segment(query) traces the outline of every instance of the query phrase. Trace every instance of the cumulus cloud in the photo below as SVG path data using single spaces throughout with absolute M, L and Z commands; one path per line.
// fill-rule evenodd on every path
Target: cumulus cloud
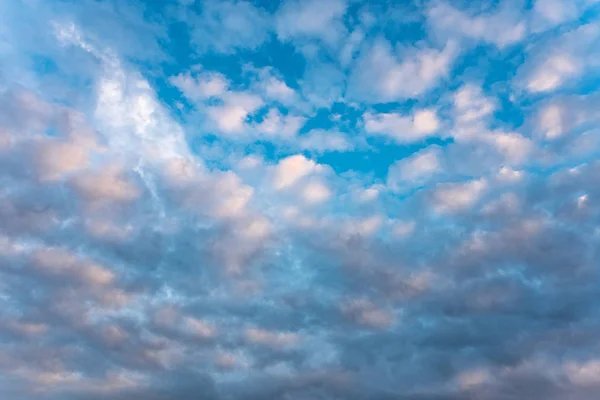
M 555 91 L 566 85 L 573 84 L 587 71 L 594 67 L 597 63 L 596 45 L 600 33 L 599 28 L 595 23 L 580 26 L 558 38 L 550 38 L 544 46 L 536 47 L 527 61 L 518 72 L 517 84 L 530 93 L 546 93 Z
M 387 185 L 394 190 L 401 188 L 408 188 L 421 185 L 431 176 L 441 171 L 442 165 L 439 156 L 440 150 L 437 148 L 431 148 L 419 152 L 407 158 L 395 162 L 389 169 L 387 179 Z
M 557 25 L 572 21 L 578 18 L 590 7 L 597 3 L 597 0 L 577 0 L 573 1 L 553 0 L 535 0 L 533 8 L 532 24 L 534 30 L 539 31 L 551 28 Z
M 404 115 L 397 113 L 386 113 L 374 114 L 370 112 L 366 112 L 363 116 L 366 132 L 373 134 L 384 135 L 400 143 L 406 143 L 417 142 L 436 134 L 440 127 L 440 122 L 434 110 L 423 109 L 425 110 L 417 110 L 410 116 Z
M 230 54 L 237 50 L 254 49 L 260 46 L 268 39 L 271 24 L 265 11 L 246 1 L 230 1 L 222 2 L 211 1 L 203 3 L 199 15 L 194 15 L 193 10 L 185 11 L 186 19 L 190 19 L 192 42 L 200 51 L 214 51 L 220 53 Z
M 241 92 L 242 93 L 228 93 L 223 99 L 224 105 L 209 107 L 207 112 L 219 131 L 225 134 L 239 134 L 244 133 L 246 121 L 249 115 L 253 113 L 262 105 L 262 101 L 259 97 L 249 94 Z
M 322 167 L 313 161 L 308 159 L 302 155 L 294 155 L 281 160 L 274 169 L 273 184 L 274 188 L 278 190 L 284 189 L 293 185 L 299 180 L 308 175 L 322 169 Z
M 322 153 L 332 151 L 337 151 L 341 152 L 351 150 L 354 146 L 348 137 L 342 133 L 334 131 L 327 131 L 318 129 L 320 130 L 312 130 L 299 138 L 300 146 L 304 149 Z
M 527 33 L 527 27 L 520 4 L 501 3 L 496 11 L 477 13 L 469 13 L 456 8 L 447 2 L 437 1 L 427 11 L 428 26 L 438 35 L 445 38 L 453 37 L 458 40 L 462 39 L 487 42 L 501 48 L 521 41 Z
M 465 210 L 475 205 L 484 193 L 487 187 L 487 182 L 482 179 L 462 183 L 442 184 L 437 187 L 433 194 L 433 200 L 435 208 L 438 212 L 449 213 Z
M 276 16 L 276 28 L 278 36 L 281 40 L 309 38 L 321 40 L 330 45 L 334 45 L 346 34 L 344 25 L 341 19 L 345 14 L 347 6 L 345 0 L 337 0 L 319 1 L 313 0 L 306 2 L 299 2 L 290 0 L 283 3 Z
M 447 77 L 457 52 L 457 48 L 455 42 L 449 42 L 440 49 L 408 47 L 395 52 L 390 43 L 383 39 L 376 39 L 372 45 L 362 51 L 357 60 L 349 82 L 348 94 L 352 99 L 363 100 L 370 102 L 387 102 L 420 97 L 437 86 L 443 79 Z

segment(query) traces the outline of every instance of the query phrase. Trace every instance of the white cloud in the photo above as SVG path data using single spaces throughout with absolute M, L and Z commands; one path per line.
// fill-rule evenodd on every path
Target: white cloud
M 357 235 L 364 237 L 369 237 L 377 233 L 382 226 L 385 219 L 380 215 L 373 215 L 373 216 L 362 218 L 357 219 L 353 218 L 343 221 L 341 230 L 342 234 L 346 237 L 351 237 Z
M 295 96 L 295 91 L 288 86 L 285 82 L 274 77 L 269 77 L 264 83 L 264 90 L 267 97 L 272 99 L 277 100 L 285 104 L 289 103 Z
M 236 217 L 243 213 L 254 193 L 254 189 L 242 183 L 239 177 L 232 172 L 228 171 L 217 177 L 211 189 L 213 192 L 212 196 L 214 197 L 212 208 L 214 216 L 225 218 Z
M 222 74 L 214 72 L 204 72 L 192 77 L 189 73 L 185 74 L 180 74 L 170 79 L 170 82 L 174 85 L 189 99 L 195 101 L 203 100 L 215 97 L 220 97 L 228 90 L 229 82 Z
M 561 136 L 565 132 L 563 120 L 564 120 L 562 107 L 555 104 L 551 104 L 542 109 L 538 116 L 538 125 L 545 138 L 551 140 Z
M 594 386 L 600 384 L 600 361 L 596 359 L 592 359 L 585 362 L 572 362 L 566 363 L 565 370 L 567 377 L 573 382 L 579 385 L 590 385 Z
M 452 38 L 459 39 L 463 38 L 490 43 L 502 48 L 520 41 L 525 37 L 527 30 L 520 5 L 509 2 L 501 4 L 495 12 L 486 14 L 472 15 L 458 9 L 443 1 L 439 1 L 427 10 L 427 18 L 430 29 L 445 40 Z
M 387 136 L 400 143 L 408 143 L 420 141 L 435 134 L 440 126 L 440 122 L 434 110 L 416 110 L 412 116 L 406 116 L 395 113 L 388 113 L 374 114 L 370 112 L 366 112 L 363 116 L 366 132 L 373 134 L 379 134 Z
M 414 232 L 416 226 L 416 222 L 414 221 L 396 221 L 393 225 L 393 231 L 392 231 L 394 235 L 395 236 L 399 238 L 404 238 L 408 236 Z
M 496 108 L 495 101 L 485 96 L 481 88 L 472 84 L 465 84 L 454 95 L 454 105 L 457 123 L 466 124 L 478 122 L 491 115 Z
M 272 108 L 260 123 L 254 125 L 254 127 L 258 133 L 264 135 L 265 138 L 271 138 L 294 139 L 305 121 L 304 117 L 292 115 L 282 115 L 278 109 Z
M 303 149 L 310 150 L 321 153 L 332 151 L 337 151 L 341 152 L 350 150 L 354 147 L 347 137 L 347 136 L 337 131 L 331 131 L 318 129 L 314 129 L 305 134 L 298 137 L 299 146 Z
M 527 85 L 527 89 L 531 92 L 546 92 L 554 90 L 559 87 L 569 79 L 575 77 L 580 73 L 582 68 L 579 63 L 579 61 L 568 54 L 556 54 L 543 62 L 529 78 Z
M 495 132 L 488 136 L 491 141 L 492 141 L 499 152 L 504 155 L 506 162 L 511 165 L 517 165 L 527 161 L 529 155 L 532 151 L 534 147 L 532 141 L 517 133 L 509 133 Z
M 600 26 L 592 22 L 592 24 L 583 25 L 558 37 L 553 37 L 532 48 L 526 61 L 517 72 L 516 85 L 531 93 L 547 93 L 552 92 L 574 83 L 586 72 L 595 70 L 600 64 L 598 45 L 600 38 Z
M 425 48 L 406 48 L 397 53 L 393 51 L 390 44 L 383 39 L 379 39 L 367 50 L 362 52 L 358 58 L 350 79 L 348 91 L 350 98 L 375 102 L 396 101 L 409 98 L 417 98 L 435 87 L 440 81 L 448 76 L 451 65 L 457 53 L 457 45 L 453 42 L 448 42 L 443 49 Z
M 398 190 L 402 188 L 408 188 L 421 185 L 430 177 L 441 170 L 441 162 L 439 158 L 439 149 L 435 147 L 425 149 L 406 158 L 395 162 L 389 169 L 388 173 L 387 182 L 388 186 L 393 190 Z
M 263 105 L 263 100 L 259 97 L 250 93 L 240 92 L 228 92 L 223 97 L 223 105 L 209 107 L 207 111 L 208 115 L 216 125 L 220 132 L 226 134 L 245 134 L 247 129 L 246 119 Z
M 94 117 L 96 125 L 108 139 L 108 145 L 112 150 L 117 152 L 121 151 L 131 155 L 137 155 L 153 162 L 157 162 L 182 157 L 187 158 L 191 157 L 181 126 L 172 120 L 169 114 L 157 99 L 156 94 L 148 82 L 138 73 L 125 70 L 117 58 L 109 58 L 104 61 L 104 74 L 98 79 L 96 91 L 97 96 Z
M 457 183 L 441 184 L 434 190 L 432 199 L 434 203 L 434 207 L 437 212 L 444 213 L 451 213 L 465 210 L 475 205 L 486 191 L 488 185 L 485 179 L 468 181 L 464 183 Z
M 321 203 L 327 200 L 331 197 L 331 191 L 327 185 L 326 186 L 323 182 L 317 181 L 306 183 L 306 185 L 301 189 L 302 197 L 306 202 L 310 204 L 314 204 Z
M 255 49 L 264 43 L 269 38 L 270 21 L 266 12 L 245 1 L 204 1 L 202 5 L 201 16 L 194 16 L 192 10 L 187 11 L 185 16 L 192 29 L 192 41 L 199 51 L 212 50 L 219 53 L 229 54 L 241 49 Z
M 356 28 L 348 37 L 340 52 L 339 56 L 341 65 L 345 67 L 349 65 L 353 59 L 359 49 L 360 44 L 365 40 L 365 34 L 361 28 Z
M 281 6 L 276 15 L 276 30 L 279 37 L 282 41 L 290 39 L 318 39 L 330 45 L 335 45 L 346 33 L 344 25 L 341 19 L 345 14 L 347 6 L 345 0 L 310 0 L 304 1 L 288 0 Z
M 276 165 L 273 178 L 273 185 L 275 189 L 279 190 L 287 188 L 294 185 L 297 181 L 310 174 L 317 172 L 321 170 L 321 166 L 313 161 L 306 158 L 302 155 L 294 155 L 283 159 Z
M 500 170 L 497 175 L 497 179 L 502 182 L 514 183 L 517 182 L 521 181 L 524 175 L 523 171 L 514 170 L 508 167 L 503 166 Z
M 330 108 L 333 102 L 343 101 L 343 95 L 346 84 L 346 76 L 335 63 L 318 61 L 311 61 L 307 66 L 300 84 L 302 94 L 313 108 Z
M 301 105 L 301 100 L 295 90 L 288 85 L 277 70 L 272 67 L 255 68 L 253 65 L 245 65 L 243 70 L 251 75 L 251 80 L 250 89 L 260 95 L 266 100 L 270 100 L 278 102 L 284 105 L 296 108 Z
M 379 188 L 374 186 L 372 187 L 365 188 L 357 191 L 353 194 L 359 203 L 368 203 L 373 201 L 377 199 L 381 193 Z
M 579 132 L 580 136 L 589 129 L 592 130 L 596 123 L 600 118 L 595 111 L 600 103 L 600 97 L 595 95 L 589 96 L 575 96 L 555 97 L 541 106 L 534 116 L 534 126 L 537 133 L 542 139 L 552 141 L 567 137 L 575 132 Z M 577 131 L 577 127 L 583 129 L 583 131 Z
M 535 0 L 531 17 L 532 21 L 532 27 L 534 31 L 542 31 L 564 23 L 572 21 L 577 19 L 584 13 L 586 9 L 598 3 L 598 0 Z
M 91 203 L 108 201 L 109 202 L 130 202 L 138 198 L 142 194 L 137 185 L 130 179 L 126 178 L 124 169 L 119 164 L 113 164 L 104 167 L 98 170 L 91 170 L 76 176 L 73 180 L 73 186 Z
M 531 140 L 515 132 L 504 132 L 500 130 L 491 131 L 488 125 L 497 106 L 497 101 L 493 98 L 486 96 L 481 88 L 473 84 L 465 84 L 455 93 L 453 101 L 455 122 L 452 134 L 457 144 L 468 146 L 476 146 L 479 151 L 486 151 L 486 147 L 492 147 L 494 152 L 501 155 L 503 164 L 508 165 L 517 165 L 526 162 L 534 147 Z

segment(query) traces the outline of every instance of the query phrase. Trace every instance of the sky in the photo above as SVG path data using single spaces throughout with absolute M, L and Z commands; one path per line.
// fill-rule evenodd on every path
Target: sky
M 593 399 L 600 389 L 600 113 L 600 0 L 289 0 L 277 1 L 211 0 L 3 0 L 0 9 L 0 398 L 15 400 L 431 400 Z

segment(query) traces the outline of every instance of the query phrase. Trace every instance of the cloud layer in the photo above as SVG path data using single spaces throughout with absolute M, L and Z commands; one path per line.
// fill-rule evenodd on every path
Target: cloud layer
M 599 5 L 597 1 L 470 2 L 416 1 L 400 5 L 338 0 L 265 2 L 227 1 L 118 2 L 114 1 L 16 1 L 0 3 L 0 309 L 0 397 L 10 399 L 74 400 L 397 399 L 591 399 L 600 388 L 600 320 L 596 306 L 600 252 L 600 130 L 598 126 Z

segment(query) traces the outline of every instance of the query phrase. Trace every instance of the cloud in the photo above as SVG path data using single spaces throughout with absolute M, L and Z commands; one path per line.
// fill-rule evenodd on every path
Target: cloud
M 274 189 L 281 190 L 291 186 L 304 177 L 312 173 L 320 171 L 322 167 L 313 161 L 306 158 L 302 155 L 293 155 L 281 160 L 274 169 L 273 183 Z
M 326 185 L 321 182 L 316 181 L 309 183 L 302 189 L 302 193 L 303 197 L 306 202 L 311 204 L 320 203 L 329 199 L 331 195 L 331 191 Z
M 395 53 L 389 42 L 383 39 L 378 39 L 360 53 L 357 59 L 356 64 L 349 79 L 348 96 L 352 99 L 374 102 L 387 102 L 420 97 L 434 88 L 449 75 L 451 67 L 457 52 L 457 45 L 453 42 L 448 42 L 442 49 L 407 47 Z
M 501 48 L 517 43 L 524 39 L 527 33 L 527 26 L 521 4 L 515 4 L 501 3 L 498 9 L 488 13 L 484 12 L 473 15 L 455 8 L 450 4 L 439 0 L 427 9 L 427 20 L 429 27 L 436 35 L 445 39 L 452 38 L 457 40 L 466 39 L 466 40 L 487 42 Z
M 373 134 L 385 135 L 399 143 L 408 143 L 417 142 L 436 134 L 441 124 L 434 110 L 423 109 L 415 111 L 412 116 L 407 116 L 396 113 L 386 113 L 374 114 L 370 112 L 366 112 L 363 116 L 366 132 Z
M 596 60 L 592 2 L 535 1 L 526 9 L 508 2 L 476 4 L 410 2 L 403 5 L 286 2 L 280 5 L 177 1 L 166 5 L 83 1 L 75 3 L 9 2 L 0 3 L 0 54 L 6 63 L 0 81 L 0 398 L 31 400 L 340 399 L 593 398 L 597 392 L 597 266 L 600 208 Z M 561 81 L 547 90 L 530 91 L 527 85 L 547 66 Z M 569 75 L 552 63 L 556 59 L 573 61 L 580 69 Z M 433 27 L 430 13 L 437 7 L 439 24 Z M 515 33 L 520 23 L 528 25 L 523 37 Z
M 336 45 L 346 34 L 346 30 L 342 18 L 346 12 L 347 5 L 344 0 L 329 0 L 324 2 L 315 0 L 311 0 L 306 2 L 298 2 L 294 0 L 288 0 L 281 5 L 277 12 L 275 19 L 276 29 L 278 37 L 283 41 L 288 40 L 316 39 L 324 42 L 331 46 Z
M 232 1 L 220 2 L 210 1 L 203 3 L 199 15 L 190 14 L 191 10 L 186 12 L 186 18 L 191 27 L 192 42 L 200 52 L 213 51 L 218 53 L 231 54 L 237 50 L 250 49 L 256 49 L 269 39 L 270 22 L 265 11 L 246 1 Z
M 298 132 L 305 122 L 305 118 L 300 116 L 290 115 L 282 115 L 278 109 L 273 108 L 269 110 L 267 114 L 260 123 L 255 125 L 256 131 L 265 138 L 276 139 L 274 138 L 291 139 L 295 139 Z
M 462 124 L 466 124 L 478 122 L 490 116 L 495 110 L 496 106 L 493 100 L 485 96 L 480 87 L 470 84 L 466 84 L 459 89 L 454 95 L 454 105 L 456 112 L 456 118 L 458 123 Z
M 532 25 L 534 30 L 539 31 L 549 29 L 555 26 L 575 20 L 581 16 L 585 12 L 587 8 L 591 7 L 598 1 L 594 0 L 577 0 L 568 2 L 560 0 L 535 0 L 533 7 Z
M 221 97 L 228 89 L 229 83 L 223 75 L 219 73 L 209 72 L 205 72 L 193 77 L 189 74 L 180 74 L 172 78 L 171 77 L 171 82 L 188 98 L 195 101 L 207 99 L 214 97 Z
M 253 113 L 261 107 L 263 102 L 260 97 L 250 94 L 242 92 L 231 92 L 223 96 L 223 105 L 209 107 L 207 111 L 208 115 L 216 125 L 219 131 L 225 134 L 240 134 L 244 133 L 246 120 L 249 115 Z
M 348 300 L 342 307 L 342 313 L 355 322 L 366 327 L 374 329 L 386 329 L 390 327 L 394 321 L 394 317 L 387 311 L 379 309 L 372 303 L 365 299 Z
M 398 190 L 402 188 L 409 188 L 415 186 L 419 186 L 426 182 L 429 177 L 442 171 L 442 165 L 439 154 L 441 152 L 439 148 L 428 148 L 412 155 L 408 158 L 397 161 L 389 168 L 387 179 L 387 185 L 394 190 Z
M 487 187 L 487 182 L 483 179 L 460 183 L 439 184 L 432 195 L 433 204 L 436 211 L 442 213 L 452 213 L 468 209 L 475 205 L 484 193 Z
M 317 129 L 310 131 L 299 138 L 301 148 L 321 153 L 331 151 L 337 151 L 342 152 L 351 150 L 354 146 L 346 135 L 339 132 L 334 132 Z
M 579 78 L 597 64 L 597 56 L 595 50 L 599 35 L 599 27 L 594 24 L 587 24 L 579 27 L 561 36 L 548 39 L 545 44 L 535 47 L 528 59 L 519 69 L 516 84 L 530 93 L 549 93 L 557 90 L 567 85 L 571 85 L 577 82 Z

